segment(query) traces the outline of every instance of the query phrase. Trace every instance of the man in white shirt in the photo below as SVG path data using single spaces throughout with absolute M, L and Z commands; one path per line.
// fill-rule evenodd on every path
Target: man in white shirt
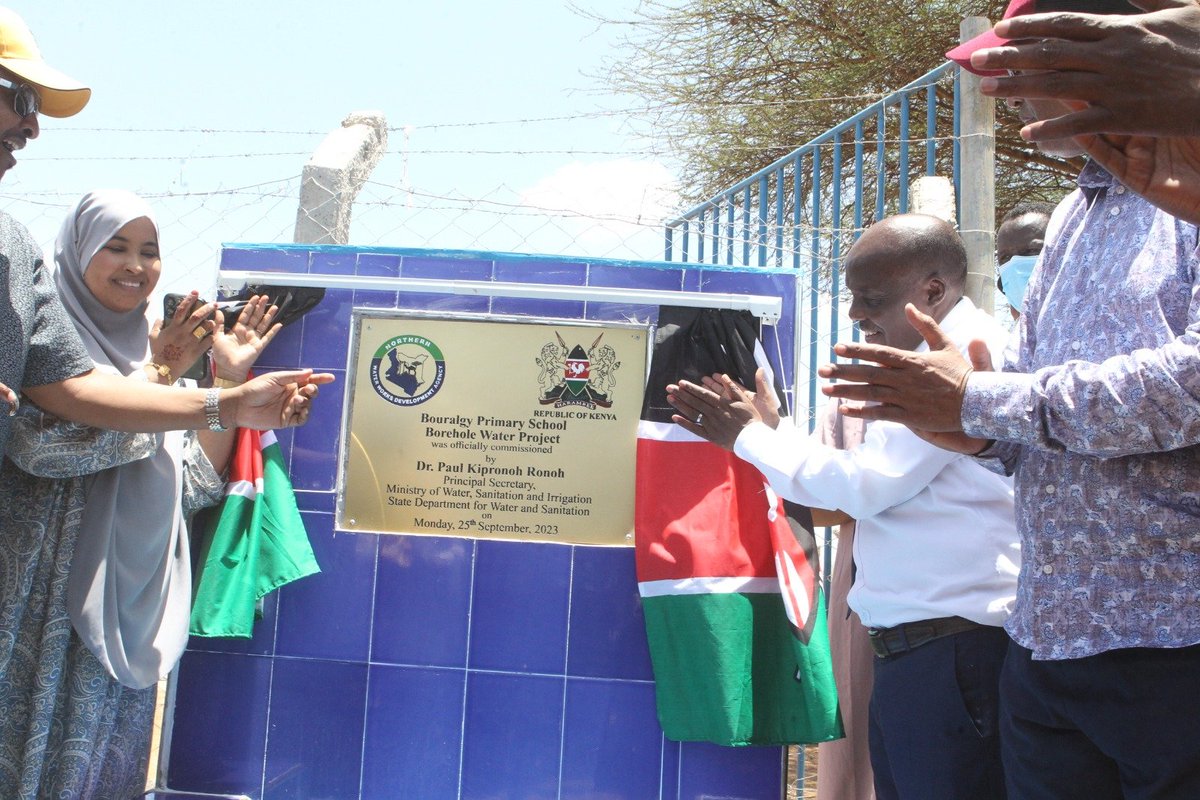
M 869 629 L 876 654 L 869 737 L 878 800 L 925 797 L 975 799 L 1005 797 L 997 731 L 998 677 L 1009 640 L 1002 627 L 1014 601 L 1019 561 L 1011 481 L 984 469 L 972 459 L 940 449 L 900 425 L 881 421 L 869 424 L 862 445 L 847 451 L 824 445 L 779 420 L 771 392 L 761 375 L 754 394 L 723 376 L 668 387 L 668 399 L 680 414 L 673 419 L 686 429 L 725 448 L 758 467 L 777 495 L 815 508 L 838 508 L 858 521 L 852 552 L 857 572 L 847 600 Z M 965 353 L 970 340 L 985 340 L 998 359 L 1007 335 L 1003 328 L 964 297 L 967 254 L 954 227 L 933 216 L 909 214 L 890 217 L 867 229 L 847 255 L 844 280 L 853 298 L 849 313 L 867 342 L 920 351 L 927 346 L 906 320 L 904 306 L 911 302 L 937 320 Z

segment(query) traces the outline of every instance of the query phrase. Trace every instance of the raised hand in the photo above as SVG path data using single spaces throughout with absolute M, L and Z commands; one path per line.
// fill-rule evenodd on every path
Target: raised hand
M 681 413 L 673 416 L 671 420 L 690 432 L 727 450 L 732 451 L 738 435 L 745 426 L 763 419 L 756 405 L 756 397 L 726 375 L 715 374 L 703 379 L 705 386 L 683 381 L 667 386 L 667 401 Z M 778 425 L 778 413 L 774 419 Z
M 279 307 L 270 304 L 270 299 L 265 295 L 256 295 L 242 308 L 234 325 L 226 331 L 221 311 L 217 311 L 217 322 L 212 345 L 215 377 L 228 381 L 242 382 L 262 352 L 283 326 L 274 322 Z
M 938 432 L 961 432 L 961 412 L 966 385 L 972 367 L 932 318 L 908 303 L 905 308 L 908 320 L 922 335 L 929 347 L 929 352 L 923 353 L 864 343 L 838 343 L 834 350 L 840 357 L 869 361 L 879 365 L 841 363 L 822 366 L 818 371 L 821 376 L 839 381 L 821 389 L 828 396 L 867 401 L 863 407 L 844 406 L 839 410 L 848 416 L 899 422 L 915 429 Z
M 1172 216 L 1200 225 L 1200 137 L 1106 136 L 1085 135 L 1076 137 L 1090 156 L 1103 166 L 1127 187 Z
M 992 443 L 988 440 L 971 436 L 962 431 L 933 432 L 910 427 L 914 434 L 936 446 L 949 451 L 972 455 L 978 454 Z M 993 371 L 991 355 L 986 343 L 981 340 L 972 340 L 968 346 L 968 356 L 974 371 Z
M 752 403 L 759 419 L 773 429 L 777 428 L 780 421 L 779 409 L 780 403 L 772 387 L 768 384 L 765 370 L 759 367 L 755 374 L 755 391 L 751 392 L 726 374 L 716 374 L 702 377 L 702 384 L 707 388 L 733 402 L 741 400 Z
M 996 24 L 995 33 L 1008 39 L 1031 41 L 978 51 L 972 55 L 971 66 L 978 69 L 1023 71 L 1014 77 L 985 77 L 979 86 L 984 94 L 997 97 L 1044 98 L 1080 101 L 1087 104 L 1064 116 L 1030 123 L 1021 131 L 1024 138 L 1035 141 L 1101 133 L 1200 136 L 1200 4 L 1194 0 L 1132 0 L 1149 13 L 1137 15 L 1098 15 L 1057 12 L 1014 17 Z
M 170 368 L 169 380 L 160 380 L 159 382 L 174 382 L 195 363 L 208 350 L 212 343 L 210 336 L 218 323 L 213 319 L 206 319 L 216 308 L 215 303 L 200 303 L 198 292 L 194 291 L 181 301 L 170 321 L 157 320 L 152 327 L 149 336 L 151 356 L 150 362 Z

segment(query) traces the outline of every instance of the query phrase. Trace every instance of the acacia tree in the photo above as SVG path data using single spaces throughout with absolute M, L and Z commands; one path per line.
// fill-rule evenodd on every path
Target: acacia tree
M 880 98 L 924 74 L 944 60 L 942 54 L 957 42 L 960 20 L 971 14 L 998 20 L 1006 4 L 1001 0 L 642 0 L 631 20 L 593 19 L 627 26 L 619 53 L 607 64 L 610 87 L 642 98 L 648 109 L 639 119 L 647 135 L 666 144 L 681 165 L 682 194 L 686 201 L 699 202 L 761 169 Z M 996 204 L 999 214 L 1021 200 L 1060 198 L 1069 185 L 1080 164 L 1042 155 L 1019 139 L 1016 115 L 1002 105 L 997 112 L 996 166 Z M 950 108 L 938 108 L 940 116 L 952 113 Z

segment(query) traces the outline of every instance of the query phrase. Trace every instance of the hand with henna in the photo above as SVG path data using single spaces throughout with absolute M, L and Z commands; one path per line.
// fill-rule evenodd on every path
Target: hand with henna
M 212 343 L 210 337 L 217 324 L 213 319 L 206 319 L 216 308 L 215 303 L 200 303 L 198 292 L 194 291 L 181 301 L 170 321 L 158 320 L 151 329 L 149 337 L 151 355 L 150 362 L 170 369 L 169 377 L 160 375 L 152 370 L 148 370 L 152 378 L 161 383 L 173 383 L 207 352 Z

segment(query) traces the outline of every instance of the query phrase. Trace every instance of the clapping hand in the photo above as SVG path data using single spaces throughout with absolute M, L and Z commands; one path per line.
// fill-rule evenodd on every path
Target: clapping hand
M 672 421 L 690 432 L 731 452 L 738 436 L 743 428 L 755 422 L 764 422 L 773 428 L 779 425 L 778 401 L 766 381 L 764 369 L 756 372 L 756 391 L 750 392 L 726 374 L 716 374 L 702 378 L 703 386 L 684 381 L 667 386 L 667 400 L 680 414 L 672 416 Z
M 824 365 L 818 371 L 821 376 L 839 381 L 821 389 L 828 396 L 867 401 L 863 407 L 841 406 L 840 411 L 848 416 L 877 420 L 895 421 L 906 425 L 927 440 L 945 449 L 972 454 L 980 452 L 989 442 L 962 433 L 961 413 L 968 378 L 974 369 L 991 370 L 990 356 L 984 342 L 972 342 L 968 349 L 971 359 L 967 360 L 932 318 L 908 304 L 905 309 L 909 323 L 922 335 L 929 347 L 929 352 L 921 353 L 865 343 L 839 343 L 834 350 L 840 357 L 870 361 L 876 365 L 841 363 Z
M 755 375 L 755 391 L 751 392 L 732 379 L 728 374 L 703 378 L 701 383 L 714 391 L 721 391 L 725 397 L 731 400 L 737 399 L 752 403 L 760 420 L 773 429 L 777 428 L 781 419 L 779 412 L 780 402 L 773 389 L 767 381 L 766 371 L 762 368 L 757 368 Z

